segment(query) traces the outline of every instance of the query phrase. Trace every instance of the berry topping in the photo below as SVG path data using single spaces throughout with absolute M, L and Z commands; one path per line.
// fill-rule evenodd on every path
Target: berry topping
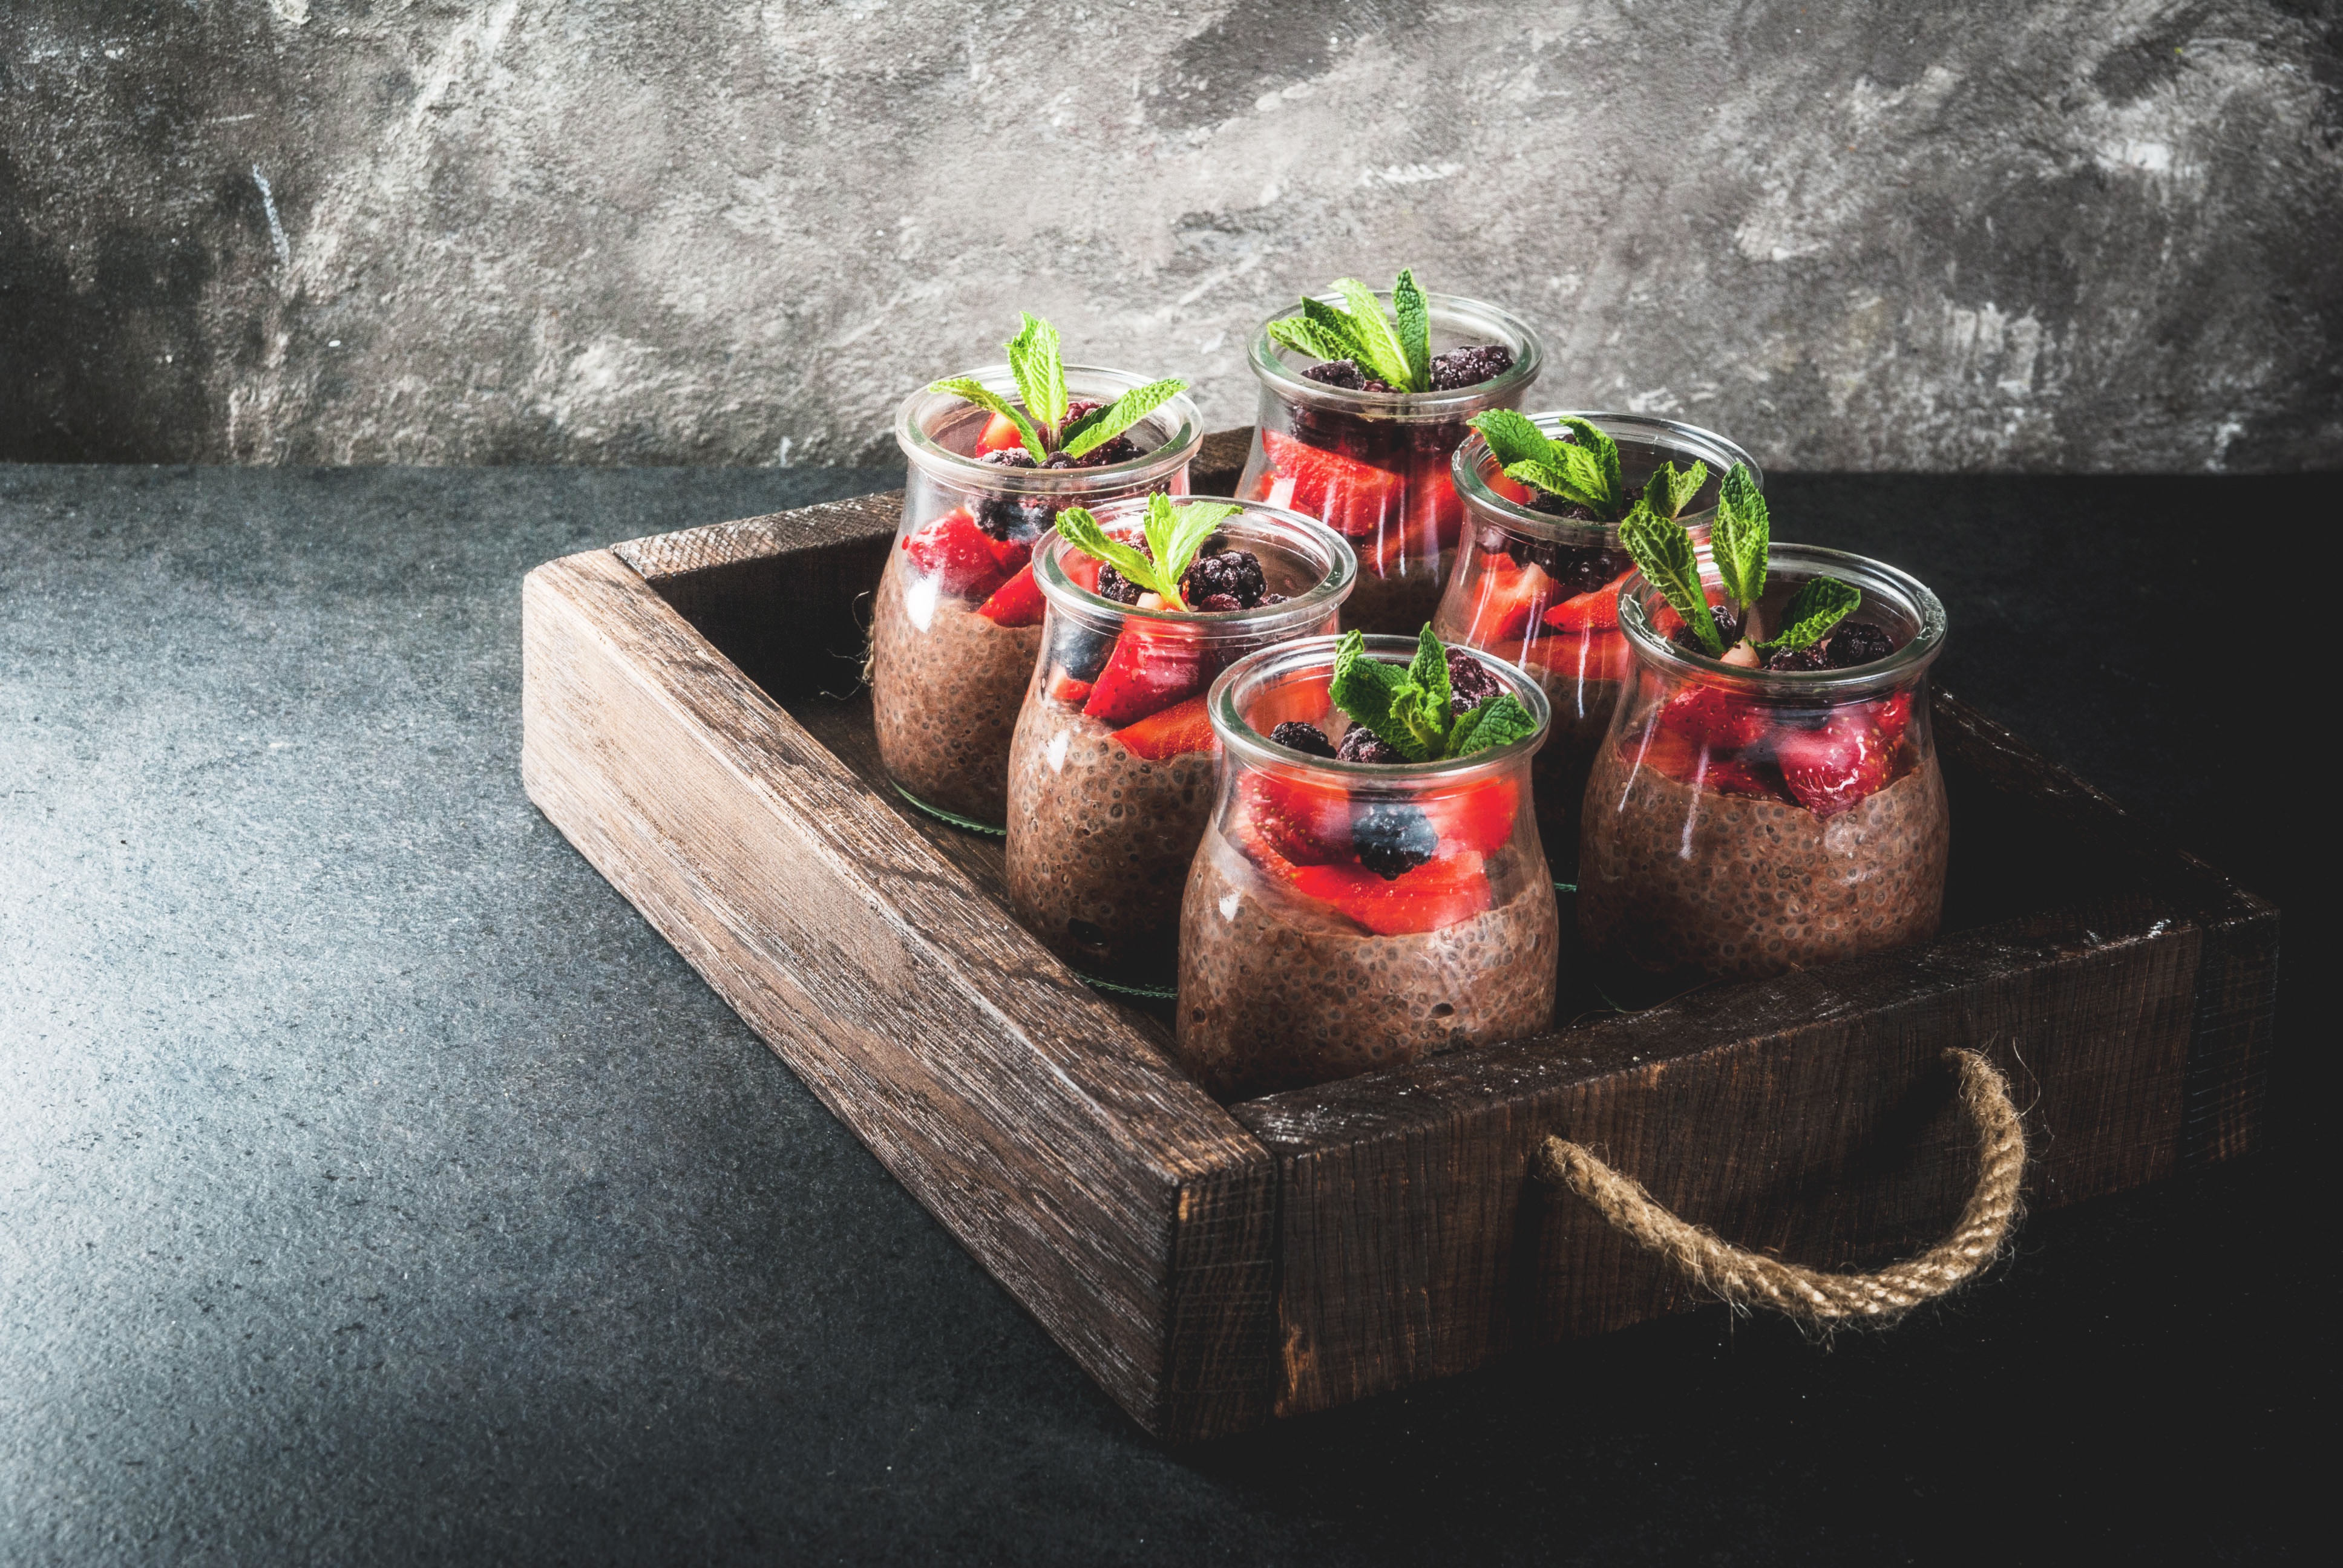
M 1028 546 L 1054 521 L 1055 508 L 1044 498 L 1012 496 L 977 496 L 970 498 L 970 509 L 978 527 L 996 541 L 1016 541 Z M 1023 466 L 1031 468 L 1030 458 Z
M 1305 296 L 1300 315 L 1270 321 L 1265 331 L 1276 345 L 1331 364 L 1347 364 L 1347 380 L 1340 371 L 1315 374 L 1313 379 L 1360 389 L 1422 393 L 1433 387 L 1428 302 L 1411 270 L 1402 269 L 1394 284 L 1388 309 L 1363 283 L 1349 277 L 1335 281 L 1344 308 Z
M 1495 344 L 1462 347 L 1433 357 L 1430 367 L 1431 387 L 1435 390 L 1451 390 L 1469 387 L 1492 379 L 1512 367 L 1514 359 L 1509 347 Z
M 1258 557 L 1251 551 L 1226 550 L 1217 554 L 1201 554 L 1182 578 L 1182 593 L 1201 608 L 1232 609 L 1259 606 L 1267 588 Z M 1225 604 L 1204 602 L 1214 599 L 1227 599 Z
M 1269 737 L 1273 743 L 1312 756 L 1332 759 L 1337 757 L 1337 750 L 1317 726 L 1301 721 L 1290 720 L 1278 724 Z
M 991 466 L 1018 468 L 1031 469 L 1036 467 L 1034 459 L 1020 447 L 993 448 L 985 452 L 979 457 L 979 461 Z
M 1460 715 L 1503 693 L 1503 686 L 1480 659 L 1463 648 L 1450 647 L 1444 649 L 1453 710 Z
M 1153 594 L 1164 608 L 1181 612 L 1195 608 L 1184 585 L 1202 545 L 1218 537 L 1219 525 L 1242 509 L 1234 504 L 1201 501 L 1176 504 L 1161 492 L 1149 495 L 1139 539 L 1134 543 L 1110 535 L 1086 508 L 1071 506 L 1060 514 L 1057 525 L 1060 537 L 1100 566 L 1094 591 L 1119 602 L 1135 604 L 1143 594 Z M 1211 592 L 1223 592 L 1245 581 L 1242 562 L 1232 561 L 1224 551 L 1197 585 Z M 1258 559 L 1238 551 L 1252 567 L 1252 583 L 1261 582 Z M 1260 601 L 1258 587 L 1252 591 L 1252 603 Z
M 1061 617 L 1057 623 L 1051 656 L 1069 678 L 1085 683 L 1095 679 L 1108 660 L 1116 640 L 1113 634 L 1094 631 L 1079 624 L 1071 617 Z
M 1764 668 L 1770 671 L 1816 671 L 1851 668 L 1884 658 L 1895 651 L 1895 644 L 1885 632 L 1869 622 L 1842 622 L 1823 640 L 1799 648 L 1778 648 L 1765 659 Z
M 1346 761 L 1393 764 L 1403 763 L 1408 759 L 1399 749 L 1384 740 L 1365 726 L 1354 724 L 1344 735 L 1337 755 L 1339 759 Z
M 1302 373 L 1305 377 L 1327 385 L 1345 389 L 1388 393 L 1394 389 L 1387 383 L 1365 376 L 1354 361 L 1346 357 L 1325 361 L 1307 367 Z
M 1422 810 L 1406 803 L 1375 805 L 1361 812 L 1353 822 L 1353 842 L 1361 863 L 1388 881 L 1430 860 L 1439 847 L 1439 832 Z
M 1534 510 L 1571 519 L 1611 522 L 1646 513 L 1669 519 L 1677 517 L 1704 485 L 1709 469 L 1698 460 L 1680 474 L 1671 463 L 1664 463 L 1638 487 L 1624 485 L 1617 444 L 1606 432 L 1583 417 L 1561 416 L 1562 435 L 1550 437 L 1534 420 L 1513 410 L 1496 409 L 1476 416 L 1470 423 L 1486 444 L 1506 477 L 1534 491 L 1528 504 Z
M 1720 602 L 1710 605 L 1710 615 L 1723 642 L 1727 648 L 1739 640 L 1744 624 L 1744 612 L 1731 605 Z M 1688 624 L 1678 627 L 1670 638 L 1676 646 L 1695 653 L 1705 652 L 1694 628 Z
M 1063 451 L 1052 453 L 1043 467 L 1051 469 L 1092 468 L 1134 460 L 1144 455 L 1141 448 L 1126 437 L 1118 436 L 1078 457 Z
M 1102 598 L 1126 605 L 1136 605 L 1143 590 L 1109 564 L 1101 568 L 1095 591 Z

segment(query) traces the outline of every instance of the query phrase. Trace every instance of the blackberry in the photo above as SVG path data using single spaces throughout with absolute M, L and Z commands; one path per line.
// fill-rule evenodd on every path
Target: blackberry
M 1453 712 L 1461 714 L 1502 693 L 1503 686 L 1485 665 L 1466 649 L 1452 646 L 1445 649 Z
M 1353 725 L 1343 736 L 1337 755 L 1341 760 L 1386 764 L 1403 763 L 1407 759 L 1400 751 L 1364 726 Z
M 1894 644 L 1884 630 L 1870 623 L 1843 620 L 1822 644 L 1829 669 L 1844 669 L 1885 658 L 1894 651 Z
M 1070 616 L 1057 618 L 1056 635 L 1051 651 L 1051 657 L 1070 678 L 1084 681 L 1094 680 L 1105 666 L 1116 639 L 1112 633 L 1100 633 L 1079 625 Z
M 1238 610 L 1248 608 L 1233 595 L 1223 593 L 1212 593 L 1202 597 L 1187 596 L 1192 608 L 1201 611 L 1219 613 Z
M 1346 358 L 1322 362 L 1302 371 L 1305 377 L 1330 386 L 1351 390 L 1376 392 L 1390 392 L 1393 390 L 1388 384 L 1365 375 L 1354 361 Z
M 1118 436 L 1078 457 L 1071 457 L 1061 451 L 1051 453 L 1044 467 L 1052 469 L 1091 468 L 1134 460 L 1144 455 L 1141 449 L 1126 437 Z
M 1564 598 L 1600 589 L 1627 571 L 1632 564 L 1624 553 L 1594 547 L 1581 547 L 1521 537 L 1493 526 L 1482 528 L 1477 541 L 1483 553 L 1509 555 L 1518 566 L 1534 565 L 1557 582 Z M 1591 520 L 1594 514 L 1580 507 L 1585 519 Z
M 1126 578 L 1111 565 L 1102 565 L 1095 591 L 1100 597 L 1126 605 L 1136 605 L 1143 590 Z
M 1742 635 L 1744 621 L 1743 614 L 1729 604 L 1715 604 L 1709 607 L 1725 649 L 1730 649 Z M 1671 638 L 1677 646 L 1692 652 L 1705 653 L 1691 627 L 1679 627 Z
M 1030 455 L 1021 446 L 997 449 L 982 455 L 977 461 L 991 466 L 1031 469 L 1036 466 Z
M 1010 495 L 994 496 L 976 495 L 970 498 L 970 513 L 979 528 L 997 541 L 1030 541 L 1054 523 L 1056 508 L 1044 498 Z M 1021 448 L 1007 448 L 985 454 L 978 461 L 997 467 L 1031 470 L 1035 467 L 1031 457 Z
M 1314 757 L 1332 759 L 1338 756 L 1335 749 L 1322 730 L 1315 726 L 1302 721 L 1284 721 L 1276 726 L 1269 737 L 1275 744 Z
M 1433 357 L 1431 362 L 1431 388 L 1436 391 L 1455 389 L 1476 385 L 1497 377 L 1512 367 L 1514 359 L 1510 349 L 1501 344 L 1461 347 Z
M 1795 649 L 1784 648 L 1775 650 L 1765 658 L 1764 668 L 1769 671 L 1783 672 L 1819 671 L 1828 668 L 1824 644 L 1819 643 Z
M 1542 491 L 1535 491 L 1526 504 L 1532 510 L 1569 520 L 1599 522 L 1606 520 L 1592 508 L 1580 502 Z
M 1431 859 L 1438 848 L 1439 833 L 1420 808 L 1403 804 L 1384 804 L 1367 809 L 1354 819 L 1352 829 L 1353 845 L 1361 863 L 1388 882 Z
M 1181 586 L 1182 597 L 1193 604 L 1210 598 L 1227 598 L 1234 601 L 1225 606 L 1211 605 L 1203 608 L 1251 608 L 1259 605 L 1267 588 L 1258 558 L 1251 551 L 1230 550 L 1212 554 L 1200 554 L 1183 575 Z

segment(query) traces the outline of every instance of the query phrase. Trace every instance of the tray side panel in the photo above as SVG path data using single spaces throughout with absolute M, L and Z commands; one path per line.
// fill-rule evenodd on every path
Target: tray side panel
M 1175 1437 L 1246 1424 L 1262 1409 L 1273 1249 L 1274 1171 L 1266 1151 L 899 822 L 614 556 L 598 551 L 538 568 L 525 588 L 524 775 L 531 798 L 909 1188 L 1144 1426 Z
M 1284 1364 L 1279 1413 L 1313 1410 L 1479 1365 L 1512 1348 L 1613 1330 L 1691 1303 L 1684 1288 L 1574 1200 L 1552 1198 L 1526 1176 L 1530 1153 L 1552 1131 L 1590 1145 L 1683 1214 L 1737 1242 L 1831 1269 L 1875 1266 L 1948 1229 L 1975 1175 L 1940 1053 L 1949 1044 L 1984 1045 L 2010 1076 L 2033 1143 L 2029 1201 L 2050 1206 L 2145 1183 L 2177 1167 L 2200 941 L 2194 929 L 2143 930 L 2113 941 L 2041 945 L 2038 933 L 1985 932 L 1755 986 L 1708 993 L 1564 1036 L 1343 1085 L 1312 1106 L 1285 1096 L 1237 1108 L 1283 1161 L 1285 1256 L 1280 1299 Z

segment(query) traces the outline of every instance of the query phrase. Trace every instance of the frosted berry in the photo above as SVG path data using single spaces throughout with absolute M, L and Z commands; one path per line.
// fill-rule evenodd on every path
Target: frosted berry
M 1465 346 L 1434 357 L 1431 362 L 1431 386 L 1433 390 L 1452 390 L 1472 386 L 1494 378 L 1512 367 L 1514 360 L 1511 350 L 1503 345 Z
M 1341 760 L 1386 764 L 1404 763 L 1406 757 L 1365 726 L 1354 725 L 1344 734 L 1337 754 Z
M 1445 650 L 1449 677 L 1453 711 L 1461 714 L 1502 693 L 1504 689 L 1495 675 L 1480 660 L 1464 648 L 1450 645 Z
M 1326 759 L 1337 758 L 1336 749 L 1319 728 L 1305 722 L 1289 720 L 1276 725 L 1269 738 L 1278 745 L 1312 756 Z

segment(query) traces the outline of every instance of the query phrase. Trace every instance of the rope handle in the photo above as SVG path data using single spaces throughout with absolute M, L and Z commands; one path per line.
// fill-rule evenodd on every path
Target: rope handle
M 1980 1175 L 1951 1234 L 1920 1255 L 1865 1274 L 1836 1274 L 1810 1270 L 1729 1244 L 1709 1230 L 1684 1220 L 1655 1200 L 1639 1182 L 1604 1162 L 1581 1145 L 1550 1135 L 1533 1158 L 1534 1171 L 1550 1184 L 1575 1192 L 1618 1231 L 1673 1263 L 1694 1284 L 1738 1309 L 1766 1307 L 1815 1328 L 1858 1321 L 1885 1326 L 1921 1303 L 1949 1292 L 1990 1265 L 2018 1220 L 2026 1151 L 2022 1126 L 2003 1074 L 1977 1051 L 1953 1048 L 1943 1054 L 1959 1069 L 1959 1101 L 1975 1131 Z

